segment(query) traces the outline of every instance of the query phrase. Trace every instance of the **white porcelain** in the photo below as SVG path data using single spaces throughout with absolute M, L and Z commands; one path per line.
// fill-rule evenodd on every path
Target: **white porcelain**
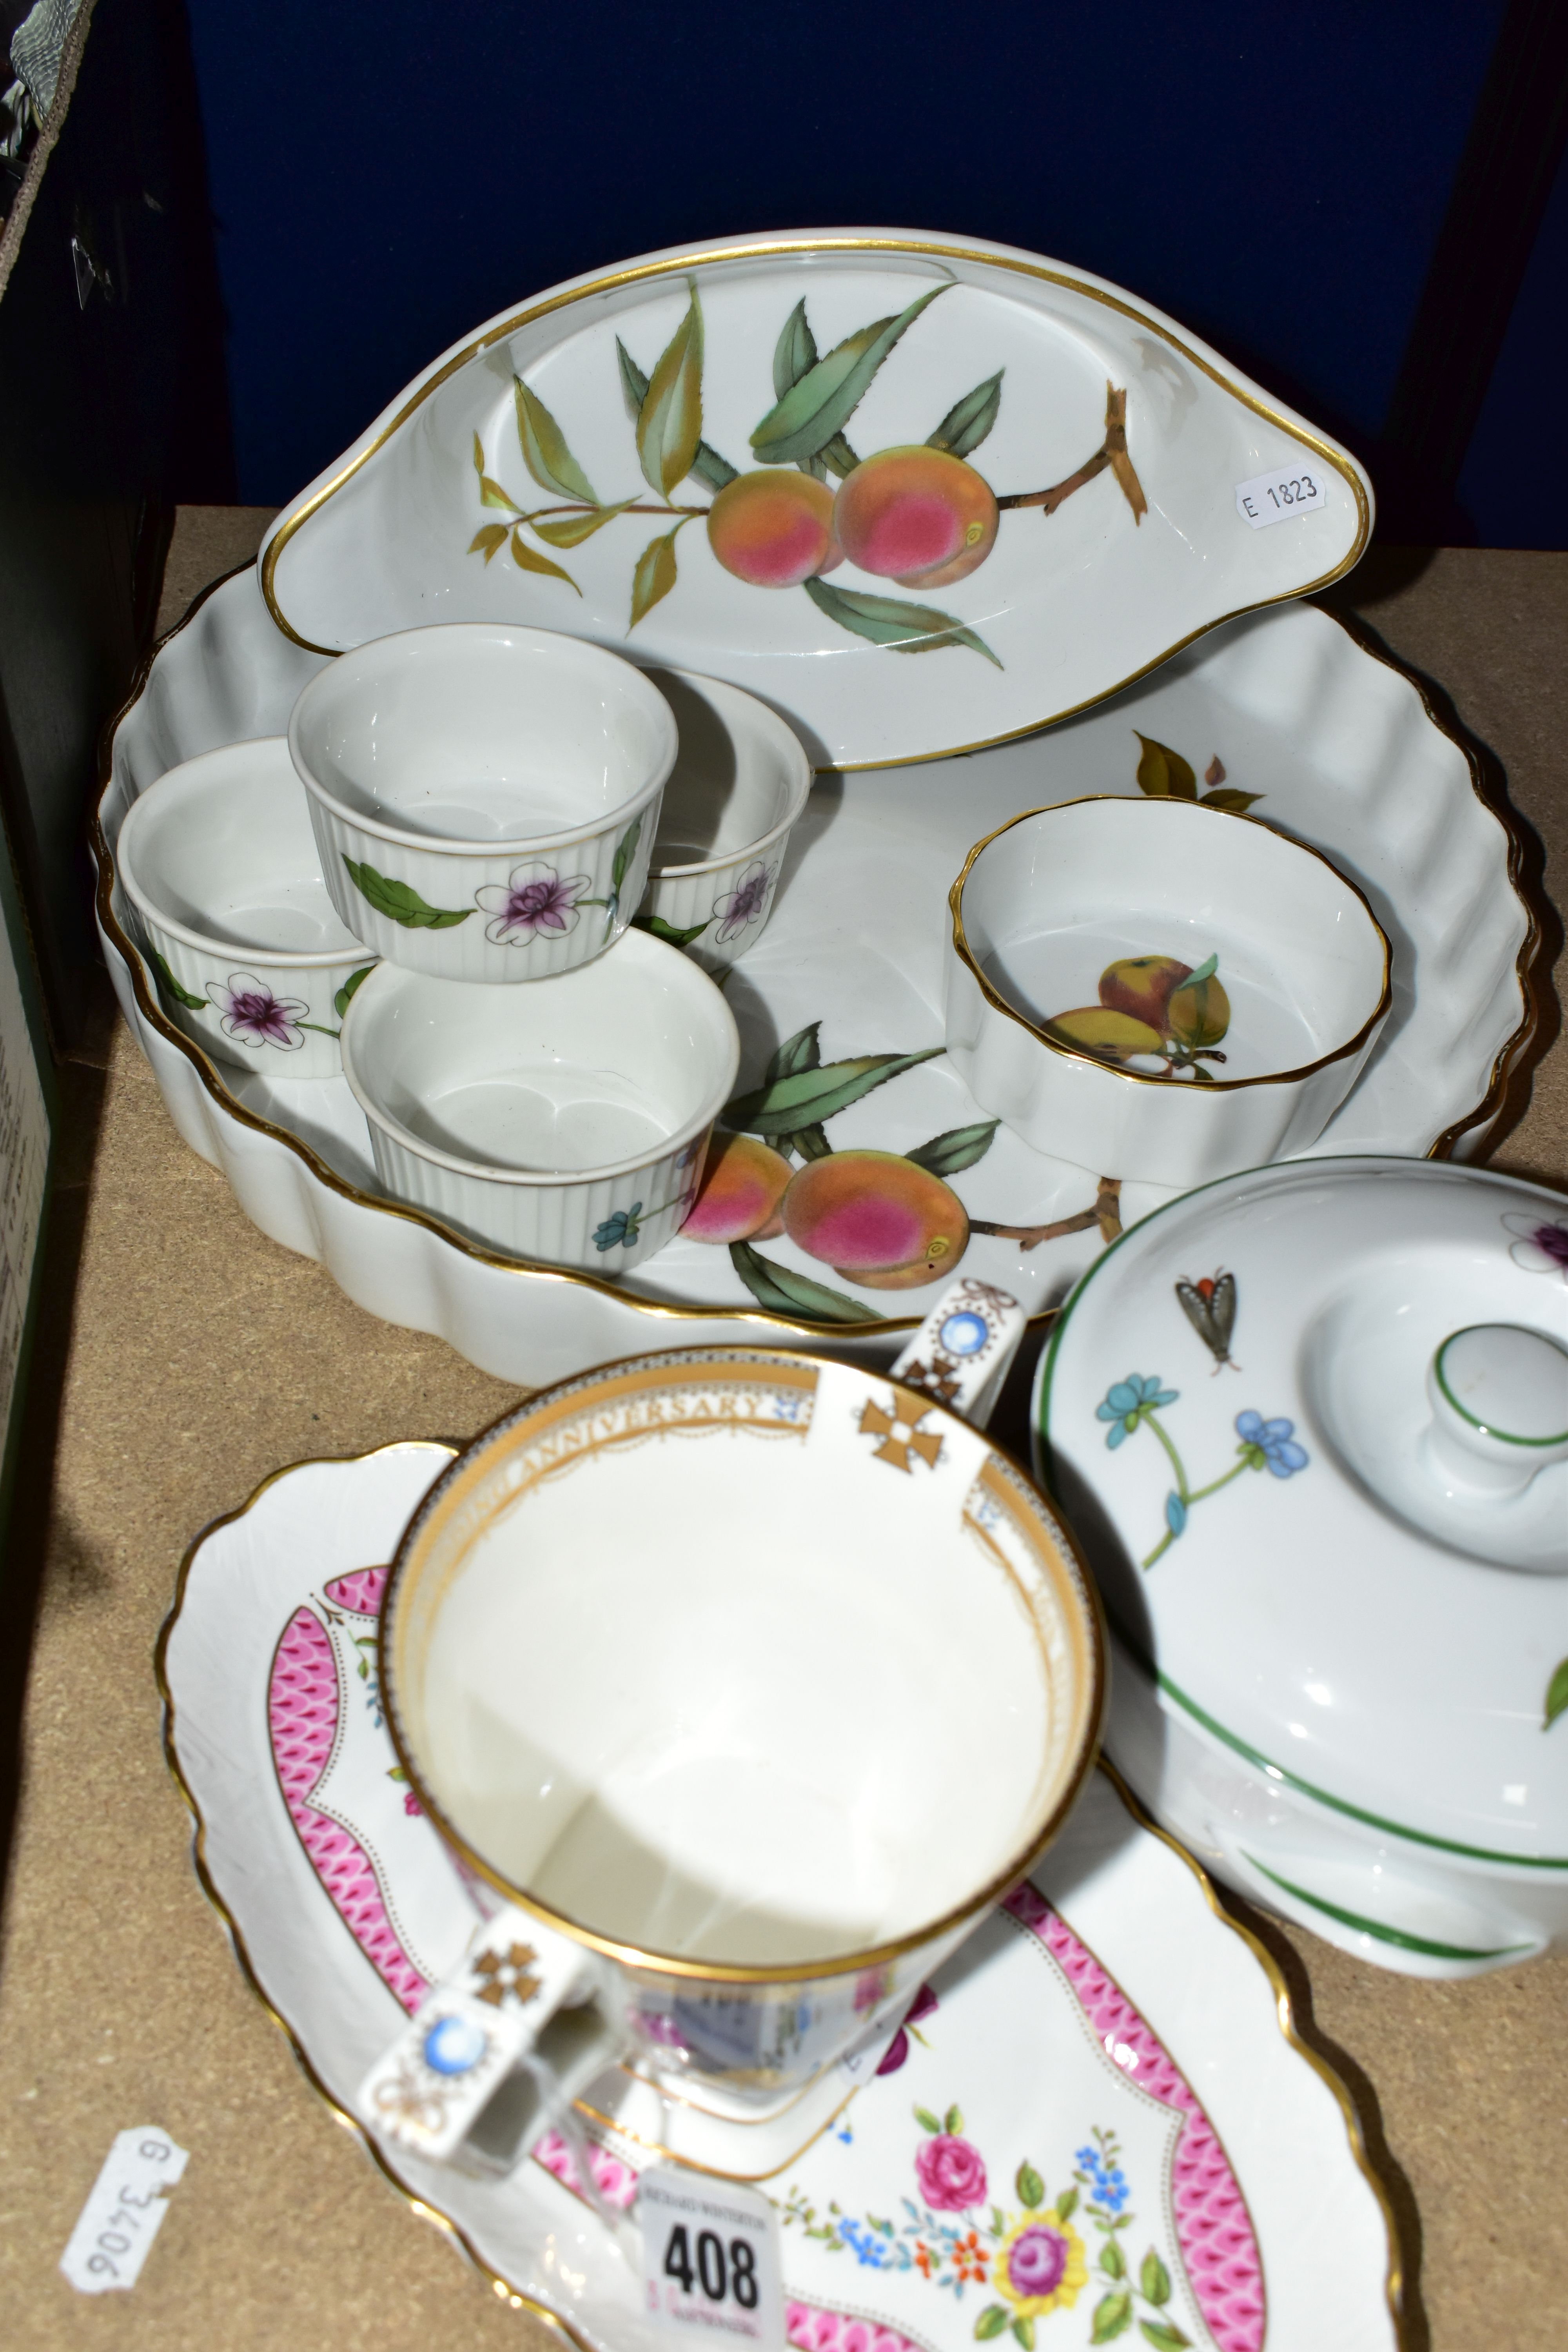
M 1173 798 L 1094 797 L 1025 813 L 974 845 L 952 889 L 945 999 L 947 1051 L 976 1099 L 1033 1145 L 1096 1170 L 1184 1187 L 1310 1148 L 1354 1085 L 1391 1002 L 1389 945 L 1363 893 L 1321 856 L 1241 813 Z M 1163 973 L 1158 985 L 1127 973 L 1128 962 Z
M 642 896 L 664 782 L 676 758 L 677 732 L 668 704 L 633 667 L 596 648 L 542 630 L 481 623 L 415 628 L 361 646 L 306 684 L 289 719 L 289 749 L 307 793 L 323 873 L 335 907 L 391 962 L 447 979 L 489 983 L 537 981 L 593 961 L 622 935 Z
M 676 714 L 680 747 L 664 793 L 647 891 L 636 921 L 692 955 L 706 969 L 720 972 L 756 946 L 769 918 L 793 829 L 811 793 L 812 771 L 800 740 L 779 717 L 754 698 L 720 681 L 676 671 L 654 674 Z
M 909 1917 L 955 1892 L 951 1863 L 931 1844 L 942 1807 L 975 1805 L 990 1839 L 971 1837 L 967 1870 L 988 1871 L 1011 1835 L 1038 1846 L 1042 1806 L 1058 1821 L 1089 1755 L 1099 1712 L 1099 1627 L 1058 1529 L 1045 1524 L 984 1445 L 958 1440 L 955 1413 L 982 1429 L 1026 1328 L 1017 1301 L 967 1276 L 949 1287 L 893 1368 L 884 1405 L 861 1373 L 826 1366 L 790 1391 L 798 1359 L 701 1357 L 626 1363 L 573 1389 L 564 1418 L 544 1398 L 496 1438 L 485 1473 L 457 1471 L 428 1505 L 437 1532 L 415 1524 L 393 1570 L 383 1668 L 407 1778 L 465 1860 L 489 1873 L 507 1898 L 366 2074 L 355 2110 L 403 2147 L 433 2158 L 509 2170 L 552 2128 L 567 2129 L 574 2099 L 604 2069 L 625 2061 L 705 2114 L 798 2133 L 802 2102 L 847 2060 L 873 2068 L 905 2014 L 910 1984 L 955 1941 L 944 1931 L 911 1945 Z M 852 1709 L 819 1664 L 819 1634 L 765 1569 L 728 1567 L 729 1596 L 690 1572 L 688 1542 L 664 1564 L 648 1529 L 731 1516 L 739 1436 L 801 1439 L 769 1454 L 784 1469 L 756 1496 L 773 1517 L 804 1505 L 816 1559 L 862 1675 Z M 1018 1647 L 1017 1601 L 1029 1629 L 994 1690 L 1001 1727 L 984 1755 L 943 1759 L 940 1738 L 899 1768 L 910 1688 L 930 1683 L 911 1643 L 856 1641 L 855 1623 L 886 1609 L 868 1557 L 902 1519 L 906 1603 L 925 1637 L 970 1653 L 944 1679 L 951 1700 L 992 1654 Z M 594 1559 L 585 1558 L 577 1522 L 537 1507 L 563 1462 L 594 1465 Z M 712 1699 L 693 1711 L 686 1643 L 713 1620 Z M 888 1510 L 878 1463 L 915 1481 L 924 1539 L 914 1560 L 908 1507 Z M 899 1948 L 843 1957 L 845 1940 L 886 1944 L 897 1928 Z M 649 1634 L 650 1588 L 675 1638 Z M 694 1435 L 731 1440 L 681 1465 Z M 942 1805 L 916 1789 L 933 1775 L 946 1789 Z M 961 1559 L 966 1537 L 982 1538 L 983 1564 Z M 669 1947 L 651 1970 L 637 1955 Z
M 348 999 L 374 958 L 342 921 L 323 883 L 306 803 L 283 739 L 264 737 L 208 752 L 174 767 L 138 800 L 122 830 L 120 867 L 166 1016 L 217 1062 L 245 1070 L 279 1064 L 294 1078 L 342 1078 L 338 1035 Z
M 1470 1152 L 1482 1142 L 1534 1024 L 1523 984 L 1540 934 L 1510 877 L 1510 838 L 1459 744 L 1438 729 L 1412 681 L 1320 610 L 1291 604 L 1233 625 L 1120 699 L 1044 737 L 943 765 L 822 781 L 800 817 L 768 932 L 726 982 L 744 1041 L 741 1085 L 754 1088 L 777 1048 L 816 1024 L 822 1061 L 885 1051 L 915 1060 L 828 1122 L 830 1141 L 901 1154 L 942 1135 L 991 1125 L 940 1050 L 946 894 L 970 842 L 1019 809 L 1093 791 L 1136 791 L 1140 732 L 1189 756 L 1199 776 L 1217 753 L 1236 787 L 1261 790 L 1257 814 L 1277 814 L 1359 882 L 1394 944 L 1394 1003 L 1362 1078 L 1314 1150 Z M 110 971 L 181 1134 L 224 1173 L 248 1216 L 279 1244 L 321 1260 L 357 1304 L 439 1335 L 498 1377 L 533 1387 L 670 1335 L 704 1344 L 763 1328 L 805 1346 L 827 1344 L 886 1362 L 932 1294 L 873 1288 L 778 1237 L 750 1244 L 777 1275 L 816 1289 L 761 1301 L 728 1250 L 679 1236 L 624 1286 L 500 1265 L 381 1194 L 364 1118 L 346 1086 L 295 1090 L 250 1076 L 217 1086 L 158 1011 L 151 979 L 132 949 L 109 849 L 129 802 L 178 757 L 284 722 L 301 686 L 323 663 L 289 645 L 268 619 L 252 572 L 219 587 L 163 649 L 117 735 L 101 807 L 100 912 Z M 1037 1313 L 1061 1298 L 1101 1247 L 1096 1179 L 996 1127 L 982 1157 L 946 1180 L 972 1222 L 959 1270 L 1001 1284 Z M 1160 1187 L 1125 1184 L 1119 1198 L 1126 1222 L 1164 1198 Z M 858 1319 L 830 1324 L 816 1299 L 835 1294 Z
M 1398 2257 L 1345 2087 L 1296 2041 L 1289 1992 L 1262 1953 L 1216 1907 L 1190 1862 L 1137 1819 L 1097 1772 L 1032 1885 L 984 1926 L 936 1979 L 878 2075 L 833 2069 L 830 2095 L 773 2122 L 725 2125 L 624 2072 L 595 2084 L 577 2112 L 598 2193 L 633 2216 L 628 2245 L 574 2189 L 570 2151 L 555 2137 L 507 2178 L 475 2177 L 407 2155 L 353 2117 L 354 2093 L 377 2052 L 460 1955 L 480 1916 L 428 1823 L 410 1804 L 375 1697 L 373 1645 L 385 1568 L 406 1518 L 451 1449 L 406 1444 L 362 1459 L 297 1465 L 202 1537 L 188 1556 L 160 1653 L 171 1758 L 201 1826 L 203 1874 L 259 1999 L 289 2033 L 316 2090 L 371 2147 L 395 2186 L 447 2222 L 500 2295 L 562 2322 L 593 2352 L 655 2352 L 669 2336 L 644 2313 L 636 2232 L 637 2174 L 649 2162 L 700 2163 L 729 2178 L 761 2179 L 778 2213 L 788 2341 L 802 2352 L 854 2352 L 853 2328 L 941 2352 L 965 2352 L 995 2288 L 970 2284 L 959 2297 L 946 2254 L 928 2277 L 910 2260 L 903 2197 L 929 2210 L 918 2164 L 933 2137 L 910 2112 L 963 2118 L 939 2179 L 976 2159 L 988 2176 L 985 2209 L 932 2213 L 931 2247 L 975 2227 L 993 2271 L 996 2203 L 1005 2237 L 1021 2220 L 1016 2175 L 1026 2161 L 1053 2207 L 1099 2127 L 1119 2138 L 1131 2271 L 1154 2249 L 1173 2284 L 1169 2313 L 1189 2341 L 1258 2352 L 1332 2343 L 1336 2352 L 1394 2352 Z M 1052 2332 L 1086 2342 L 1103 2289 L 1089 2284 Z M 895 2241 L 880 2268 L 852 2252 L 879 2240 L 866 2215 L 893 2218 Z M 1096 2263 L 1102 2237 L 1081 2209 L 1071 2222 Z M 801 2210 L 809 2203 L 831 2234 L 807 2237 Z
M 1546 1463 L 1523 1491 L 1447 1490 L 1429 1458 L 1428 1364 L 1448 1335 L 1486 1322 L 1532 1334 L 1553 1351 L 1568 1344 L 1568 1202 L 1517 1179 L 1423 1162 L 1369 1157 L 1276 1167 L 1228 1179 L 1155 1213 L 1105 1255 L 1064 1307 L 1039 1373 L 1035 1416 L 1041 1464 L 1090 1555 L 1117 1641 L 1110 1751 L 1153 1811 L 1245 1893 L 1373 1963 L 1429 1977 L 1474 1975 L 1568 1941 L 1568 1779 L 1562 1750 L 1568 1698 L 1568 1459 Z
M 1426 1386 L 1433 1422 L 1424 1439 L 1430 1465 L 1446 1490 L 1457 1489 L 1464 1500 L 1471 1488 L 1509 1498 L 1525 1492 L 1541 1472 L 1568 1458 L 1568 1347 L 1548 1334 L 1511 1325 L 1491 1323 L 1469 1326 L 1447 1335 L 1428 1362 Z M 1568 1530 L 1564 1528 L 1559 1570 L 1568 1573 Z
M 841 1362 L 741 1348 L 635 1358 L 533 1398 L 476 1441 L 430 1492 L 398 1549 L 385 1599 L 380 1696 L 411 1788 L 460 1858 L 524 1911 L 608 1964 L 597 1996 L 648 2063 L 698 2102 L 742 2115 L 777 2110 L 849 2051 L 887 2040 L 924 1977 L 1023 1875 L 1061 1823 L 1092 1758 L 1100 1706 L 1099 1620 L 1069 1539 L 1008 1460 L 933 1397 Z
M 300 645 L 339 650 L 426 619 L 511 620 L 568 631 L 656 662 L 727 677 L 784 713 L 821 767 L 925 759 L 1034 730 L 1116 691 L 1225 617 L 1324 585 L 1354 564 L 1371 533 L 1372 488 L 1352 457 L 1168 318 L 1091 273 L 968 237 L 862 228 L 745 236 L 653 254 L 568 282 L 489 320 L 436 361 L 275 521 L 262 553 L 262 580 L 279 625 Z M 890 539 L 848 510 L 843 469 L 931 443 L 949 452 L 946 484 L 922 489 L 907 467 Z M 784 485 L 795 520 L 756 562 L 709 512 L 736 470 Z M 1260 530 L 1239 509 L 1237 488 L 1276 468 L 1321 494 Z
M 518 992 L 442 979 L 384 963 L 357 992 L 342 1033 L 343 1075 L 368 1123 L 378 1177 L 394 1198 L 416 1204 L 482 1245 L 615 1279 L 657 1252 L 678 1231 L 694 1199 L 714 1120 L 732 1091 L 741 1050 L 733 1016 L 713 982 L 673 949 L 640 933 L 624 938 L 616 952 Z

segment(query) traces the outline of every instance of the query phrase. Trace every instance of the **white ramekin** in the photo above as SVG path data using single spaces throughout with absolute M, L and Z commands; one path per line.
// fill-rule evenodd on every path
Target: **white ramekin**
M 308 794 L 325 879 L 340 914 L 387 961 L 443 978 L 493 983 L 536 981 L 587 963 L 620 937 L 641 899 L 665 784 L 677 753 L 677 728 L 668 702 L 631 664 L 590 644 L 529 628 L 479 624 L 416 629 L 365 644 L 319 673 L 300 696 L 289 722 L 289 747 Z
M 666 786 L 647 893 L 636 921 L 671 944 L 680 945 L 707 969 L 721 971 L 756 945 L 769 919 L 793 827 L 805 808 L 812 785 L 811 763 L 793 730 L 764 703 L 730 684 L 684 672 L 653 673 L 675 712 L 679 736 L 679 756 Z
M 740 1057 L 736 1024 L 717 985 L 682 954 L 639 932 L 628 932 L 612 955 L 521 991 L 447 981 L 384 964 L 355 995 L 343 1035 L 343 1072 L 367 1118 L 377 1171 L 386 1191 L 504 1255 L 616 1278 L 645 1261 L 680 1228 L 696 1193 L 714 1120 L 733 1089 Z
M 324 886 L 306 801 L 282 737 L 250 740 L 204 754 L 171 769 L 137 798 L 126 815 L 114 851 L 118 872 L 138 917 L 162 1003 L 170 1019 L 217 1062 L 279 1078 L 333 1078 L 342 1074 L 338 1035 L 350 995 L 376 959 L 342 922 Z
M 1316 1140 L 1358 1077 L 1390 1004 L 1390 946 L 1362 892 L 1322 856 L 1252 817 L 1180 800 L 1097 795 L 1022 814 L 973 847 L 949 896 L 952 921 L 946 959 L 946 1034 L 949 1055 L 977 1101 L 1036 1148 L 1100 1173 L 1184 1188 L 1304 1150 Z M 1200 1057 L 1201 1078 L 1149 1056 L 1125 1066 L 1062 1039 L 1047 1026 L 1063 1013 L 1095 1004 L 1101 967 L 1131 956 L 1173 958 L 1196 973 L 1213 954 L 1234 1004 L 1221 1055 Z M 1270 1066 L 1262 1023 L 1300 1038 L 1301 1051 Z M 1059 976 L 1050 1003 L 1037 1002 L 1029 980 L 1048 967 Z

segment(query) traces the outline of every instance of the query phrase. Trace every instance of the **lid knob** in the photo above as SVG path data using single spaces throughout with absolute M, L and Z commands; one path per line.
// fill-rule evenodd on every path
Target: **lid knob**
M 1542 1332 L 1505 1323 L 1471 1326 L 1451 1333 L 1439 1345 L 1428 1368 L 1426 1385 L 1434 1417 L 1426 1434 L 1426 1450 L 1429 1465 L 1447 1486 L 1504 1496 L 1523 1493 L 1542 1468 L 1568 1458 L 1568 1349 Z

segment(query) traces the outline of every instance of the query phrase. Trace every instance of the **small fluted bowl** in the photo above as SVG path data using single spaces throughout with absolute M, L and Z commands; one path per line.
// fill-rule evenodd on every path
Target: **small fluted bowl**
M 126 815 L 114 853 L 119 874 L 136 915 L 163 1008 L 171 1020 L 219 1064 L 291 1078 L 334 1078 L 342 1074 L 339 1034 L 346 1005 L 375 958 L 342 921 L 324 885 L 307 805 L 283 738 L 254 740 L 209 752 L 173 768 L 138 797 Z
M 377 1173 L 389 1194 L 420 1207 L 464 1235 L 507 1255 L 616 1278 L 644 1262 L 679 1229 L 696 1194 L 714 1120 L 733 1089 L 740 1057 L 736 1024 L 717 985 L 682 953 L 633 930 L 611 955 L 521 990 L 448 981 L 384 963 L 355 994 L 343 1032 L 343 1074 L 366 1116 Z
M 318 674 L 301 693 L 289 722 L 289 749 L 307 792 L 324 877 L 338 912 L 388 961 L 446 979 L 499 984 L 542 980 L 591 961 L 621 937 L 641 898 L 678 734 L 668 703 L 634 666 L 594 646 L 540 630 L 477 623 L 413 630 L 363 645 Z
M 1178 800 L 1095 796 L 1022 814 L 973 846 L 950 894 L 952 926 L 945 967 L 948 1052 L 976 1100 L 1036 1148 L 1099 1173 L 1184 1188 L 1308 1149 L 1354 1086 L 1391 1003 L 1389 943 L 1360 889 L 1319 853 L 1241 814 Z

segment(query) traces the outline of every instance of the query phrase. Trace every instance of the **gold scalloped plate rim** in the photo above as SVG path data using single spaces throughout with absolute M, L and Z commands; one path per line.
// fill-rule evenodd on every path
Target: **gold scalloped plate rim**
M 1356 530 L 1352 546 L 1331 570 L 1289 590 L 1247 603 L 1202 622 L 1125 677 L 1080 701 L 986 738 L 881 761 L 834 761 L 819 772 L 856 772 L 961 756 L 1028 736 L 1093 709 L 1146 676 L 1207 633 L 1245 614 L 1324 591 L 1354 569 L 1371 541 L 1372 509 L 1363 475 L 1351 456 L 1314 428 L 1232 379 L 1157 316 L 1142 309 L 1109 283 L 1097 284 L 1041 257 L 994 252 L 976 245 L 914 236 L 796 236 L 742 239 L 664 257 L 649 257 L 549 292 L 473 338 L 432 372 L 367 445 L 342 465 L 323 486 L 291 509 L 263 542 L 259 583 L 268 611 L 282 634 L 303 650 L 333 657 L 345 649 L 320 646 L 296 631 L 284 614 L 275 587 L 279 560 L 298 531 L 386 446 L 431 396 L 472 361 L 536 320 L 621 287 L 654 283 L 718 263 L 875 253 L 971 262 L 1060 288 L 1117 312 L 1160 339 L 1233 399 L 1321 458 L 1347 483 L 1356 502 Z
M 113 743 L 121 725 L 142 698 L 156 659 L 221 587 L 256 566 L 254 558 L 218 576 L 196 595 L 180 619 L 152 646 L 138 666 L 127 698 L 105 723 L 100 740 L 99 787 L 89 823 L 89 845 L 97 868 L 95 907 L 100 924 L 126 963 L 139 1013 L 159 1035 L 183 1052 L 220 1113 L 288 1148 L 315 1181 L 355 1205 L 419 1225 L 460 1255 L 502 1271 L 579 1285 L 619 1305 L 664 1322 L 715 1321 L 758 1326 L 763 1332 L 836 1339 L 846 1344 L 907 1334 L 920 1328 L 921 1316 L 840 1323 L 780 1317 L 759 1306 L 695 1306 L 648 1299 L 586 1272 L 534 1264 L 488 1250 L 409 1204 L 373 1196 L 340 1177 L 302 1139 L 247 1108 L 229 1092 L 212 1060 L 164 1015 L 149 987 L 144 961 L 112 910 L 115 866 L 102 825 L 102 803 L 113 782 Z M 1439 1134 L 1424 1157 L 1450 1159 L 1461 1136 L 1498 1117 L 1510 1088 L 1530 1067 L 1530 1053 L 1542 1026 L 1552 982 L 1542 958 L 1548 923 L 1544 896 L 1528 874 L 1533 840 L 1509 799 L 1500 763 L 1487 756 L 1435 704 L 1423 675 L 1395 656 L 1368 625 L 1322 604 L 1314 605 L 1363 653 L 1394 672 L 1415 689 L 1428 724 L 1459 751 L 1468 767 L 1473 794 L 1501 828 L 1507 847 L 1507 876 L 1511 894 L 1526 916 L 1525 933 L 1514 961 L 1522 1012 L 1521 1023 L 1499 1050 L 1479 1103 Z M 1044 1329 L 1054 1318 L 1048 1307 L 1030 1318 L 1031 1329 Z
M 520 2289 L 481 2255 L 468 2231 L 403 2179 L 357 2117 L 326 2086 L 292 2025 L 272 2001 L 247 1947 L 242 1931 L 216 1885 L 205 1859 L 206 1822 L 180 1762 L 176 1737 L 176 1710 L 167 1675 L 167 1654 L 198 1553 L 217 1531 L 245 1517 L 272 1486 L 295 1471 L 321 1465 L 346 1465 L 427 1446 L 455 1457 L 464 1449 L 442 1439 L 399 1440 L 351 1455 L 305 1457 L 272 1470 L 240 1505 L 205 1524 L 182 1556 L 172 1602 L 157 1636 L 152 1663 L 163 1712 L 162 1742 L 166 1768 L 193 1821 L 191 1862 L 202 1893 L 226 1932 L 244 1980 L 264 2012 L 285 2038 L 304 2077 L 336 2121 L 359 2141 L 385 2180 L 415 2213 L 448 2235 L 499 2297 L 516 2310 L 526 2309 L 583 2352 L 603 2352 L 592 2338 L 539 2298 Z M 1226 1910 L 1208 1873 L 1194 1856 L 1153 1819 L 1102 1752 L 1095 1760 L 1131 1819 L 1172 1851 L 1194 1877 L 1215 1918 L 1245 1944 L 1270 1986 L 1279 2031 L 1289 2048 L 1323 2081 L 1340 2109 L 1353 2162 L 1373 2194 L 1388 2244 L 1384 2292 L 1398 2352 L 1415 2352 L 1405 2323 L 1403 2252 L 1392 2197 L 1371 2153 L 1366 2128 L 1352 2090 L 1329 2060 L 1304 2039 L 1296 2022 L 1293 2000 L 1282 1969 L 1261 1938 Z

